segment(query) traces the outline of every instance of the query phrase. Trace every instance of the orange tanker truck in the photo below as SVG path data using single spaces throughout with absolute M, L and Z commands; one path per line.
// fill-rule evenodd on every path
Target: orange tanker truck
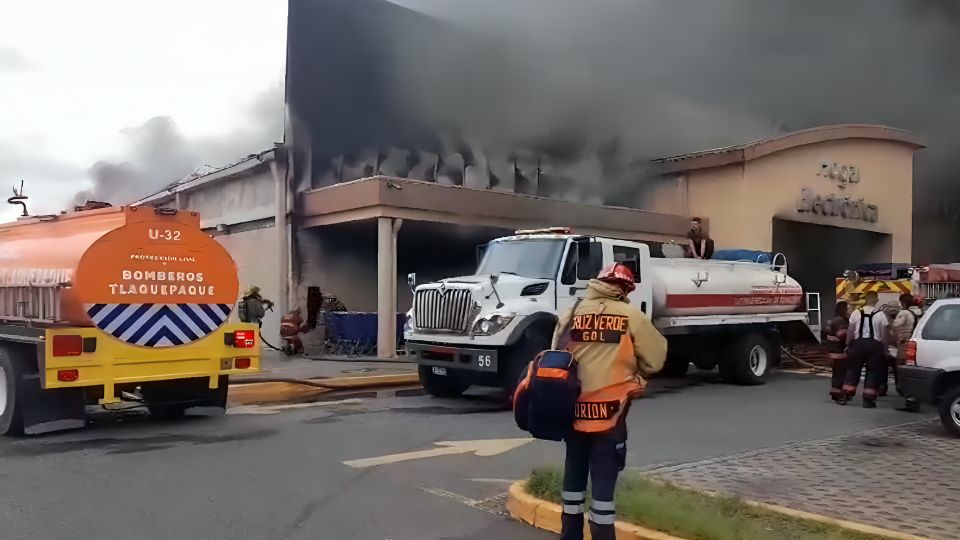
M 226 407 L 228 376 L 259 371 L 260 348 L 257 325 L 227 323 L 237 299 L 239 285 L 235 263 L 224 247 L 202 231 L 197 213 L 160 208 L 122 206 L 48 216 L 23 217 L 14 223 L 0 224 L 0 434 L 33 434 L 85 426 L 87 405 L 115 405 L 125 396 L 141 400 L 154 416 L 180 416 L 190 409 L 222 412 Z

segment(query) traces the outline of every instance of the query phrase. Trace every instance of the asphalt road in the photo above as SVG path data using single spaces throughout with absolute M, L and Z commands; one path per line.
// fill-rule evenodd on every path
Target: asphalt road
M 459 401 L 414 397 L 282 407 L 242 407 L 223 418 L 157 423 L 136 414 L 101 417 L 85 430 L 36 438 L 0 441 L 0 539 L 209 539 L 455 540 L 502 538 L 534 540 L 552 536 L 514 522 L 503 514 L 503 494 L 511 481 L 525 477 L 535 466 L 562 462 L 562 446 L 537 440 L 496 456 L 447 455 L 356 469 L 343 465 L 344 461 L 438 448 L 434 442 L 524 437 L 495 397 L 481 393 Z M 879 409 L 866 411 L 857 406 L 838 407 L 827 399 L 828 379 L 780 373 L 765 386 L 746 388 L 716 383 L 710 375 L 679 382 L 655 381 L 649 394 L 631 408 L 628 467 L 645 467 L 697 460 L 917 420 L 923 416 L 894 412 L 895 398 L 883 400 Z

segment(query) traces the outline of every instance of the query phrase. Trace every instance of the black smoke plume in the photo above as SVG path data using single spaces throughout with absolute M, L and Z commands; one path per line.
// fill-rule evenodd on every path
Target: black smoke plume
M 950 0 L 700 0 L 484 0 L 394 0 L 417 13 L 375 0 L 290 0 L 288 96 L 301 139 L 312 138 L 314 170 L 322 176 L 330 156 L 366 163 L 360 152 L 389 146 L 450 156 L 489 171 L 494 185 L 499 171 L 526 169 L 567 198 L 627 205 L 641 205 L 648 158 L 740 143 L 782 132 L 835 123 L 881 123 L 914 131 L 926 138 L 930 149 L 919 152 L 915 180 L 915 253 L 918 260 L 960 259 L 960 248 L 938 239 L 956 231 L 960 208 L 960 185 L 955 181 L 960 159 L 960 3 Z

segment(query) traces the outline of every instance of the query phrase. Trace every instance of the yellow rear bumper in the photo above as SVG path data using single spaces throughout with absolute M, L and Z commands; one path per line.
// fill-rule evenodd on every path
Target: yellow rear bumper
M 190 344 L 173 347 L 143 347 L 126 344 L 94 328 L 66 328 L 46 329 L 45 336 L 44 354 L 40 361 L 41 381 L 44 389 L 103 386 L 102 405 L 121 401 L 116 395 L 116 386 L 132 383 L 205 377 L 209 379 L 209 388 L 218 388 L 220 376 L 258 373 L 260 369 L 261 346 L 257 325 L 239 323 L 225 325 L 206 337 Z M 95 351 L 72 356 L 53 356 L 53 338 L 58 335 L 78 336 L 96 339 Z M 237 348 L 226 344 L 224 336 L 239 330 L 254 330 L 258 335 L 254 348 Z M 243 369 L 236 369 L 236 359 L 249 359 L 250 367 Z

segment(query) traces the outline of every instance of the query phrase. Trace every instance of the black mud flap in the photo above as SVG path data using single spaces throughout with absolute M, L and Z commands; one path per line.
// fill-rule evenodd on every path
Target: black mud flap
M 24 382 L 21 386 L 23 408 L 22 415 L 25 435 L 34 435 L 64 430 L 82 428 L 86 425 L 85 405 L 86 401 L 84 390 L 79 388 L 59 389 L 44 390 L 40 388 L 38 373 L 24 375 Z

